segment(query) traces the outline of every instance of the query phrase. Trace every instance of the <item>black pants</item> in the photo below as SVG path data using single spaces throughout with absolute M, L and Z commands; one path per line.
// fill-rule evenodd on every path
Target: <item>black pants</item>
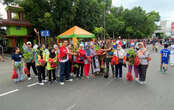
M 148 65 L 139 65 L 139 70 L 138 68 L 139 72 L 139 80 L 141 81 L 145 81 L 146 79 L 146 74 Z
M 122 65 L 124 64 L 120 63 L 116 65 L 115 66 L 115 77 L 118 78 L 118 73 L 119 75 L 119 77 L 122 78 Z
M 69 62 L 68 65 L 69 63 L 68 73 L 70 74 L 72 70 L 72 62 L 71 61 L 67 61 Z
M 42 81 L 43 80 L 45 80 L 45 67 L 43 66 L 37 66 L 38 76 L 38 80 L 40 84 Z
M 35 62 L 31 63 L 26 63 L 27 67 L 27 68 L 30 74 L 30 67 L 32 67 L 33 71 L 35 75 L 38 75 L 37 72 L 35 64 Z M 29 77 L 31 76 L 31 74 L 26 75 Z
M 53 81 L 57 80 L 56 79 L 55 70 L 57 69 L 51 69 L 53 70 L 48 70 L 48 75 L 50 83 L 52 81 L 52 77 L 53 77 Z
M 76 76 L 79 77 L 79 74 L 81 78 L 83 76 L 84 64 L 85 63 L 78 63 L 78 67 Z
M 109 74 L 109 69 L 110 63 L 112 58 L 107 58 L 105 59 L 106 65 L 106 71 L 105 76 L 107 76 L 108 78 Z M 112 73 L 114 76 L 114 67 L 115 66 L 111 65 Z

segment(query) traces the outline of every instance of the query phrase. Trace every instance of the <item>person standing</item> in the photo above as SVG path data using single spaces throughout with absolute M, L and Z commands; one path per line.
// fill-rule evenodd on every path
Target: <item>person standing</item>
M 146 78 L 146 74 L 149 62 L 148 61 L 149 53 L 144 46 L 142 42 L 141 41 L 138 45 L 139 49 L 137 52 L 137 55 L 140 61 L 139 70 L 139 83 L 141 84 L 145 84 Z
M 168 48 L 167 50 L 168 46 L 167 44 L 164 44 L 164 50 L 163 48 L 160 52 L 161 56 L 160 54 L 161 59 L 160 70 L 162 71 L 163 68 L 162 67 L 163 63 L 165 65 L 164 70 L 164 72 L 167 71 L 167 67 L 169 60 L 171 52 Z
M 60 56 L 59 60 L 60 66 L 60 76 L 59 81 L 60 79 L 60 85 L 64 85 L 64 75 L 66 80 L 66 81 L 70 81 L 70 82 L 74 80 L 69 78 L 71 77 L 70 76 L 68 70 L 69 66 L 68 62 L 69 58 L 69 53 L 67 48 L 68 42 L 69 41 L 65 40 L 64 39 L 63 44 L 60 48 Z
M 109 69 L 110 63 L 112 59 L 113 54 L 112 49 L 112 43 L 110 39 L 108 37 L 106 40 L 106 45 L 104 46 L 104 50 L 106 53 L 105 61 L 106 63 L 106 71 L 104 75 L 104 78 L 108 78 L 109 76 Z M 115 71 L 112 69 L 114 69 L 113 65 L 111 65 L 112 71 L 113 72 Z
M 44 85 L 44 82 L 46 82 L 45 77 L 45 71 L 46 59 L 46 55 L 42 49 L 43 49 L 42 45 L 37 51 L 35 56 L 35 60 L 36 66 L 38 73 L 38 81 L 40 85 Z
M 60 69 L 59 60 L 60 51 L 58 45 L 54 44 L 53 47 L 55 50 L 55 54 L 56 52 L 58 62 L 57 65 L 55 75 L 56 73 L 56 78 L 60 77 L 59 76 Z
M 25 65 L 26 66 L 29 72 L 30 73 L 26 76 L 28 76 L 28 80 L 31 80 L 30 68 L 31 66 L 33 70 L 35 75 L 37 76 L 37 72 L 35 64 L 35 53 L 33 49 L 32 48 L 32 44 L 29 40 L 25 45 L 25 42 L 23 46 L 24 54 L 23 53 Z
M 4 46 L 0 45 L 0 61 L 4 62 L 5 60 L 3 58 L 3 47 Z
M 15 69 L 18 75 L 18 78 L 14 80 L 16 81 L 14 82 L 18 82 L 23 80 L 23 69 L 22 64 L 23 66 L 22 59 L 22 53 L 21 55 L 20 50 L 17 46 L 15 49 L 15 51 L 12 55 L 11 57 L 12 59 L 12 68 L 14 71 Z
M 89 78 L 90 64 L 92 60 L 91 58 L 91 54 L 89 45 L 87 45 L 85 51 L 86 56 L 85 54 L 86 57 L 84 61 L 84 73 L 86 78 Z
M 84 62 L 85 56 L 85 49 L 84 51 L 83 46 L 84 45 L 80 44 L 80 48 L 79 48 L 76 61 L 78 65 L 77 74 L 77 78 L 81 78 L 79 77 L 83 78 Z
M 132 69 L 134 66 L 135 80 L 138 81 L 138 66 L 136 65 L 134 65 L 134 60 L 136 56 L 136 51 L 134 49 L 134 44 L 132 44 L 131 43 L 130 48 L 127 53 L 128 69 L 128 71 L 132 76 Z
M 94 45 L 91 45 L 90 54 L 91 52 L 92 61 L 91 66 L 92 78 L 95 78 L 95 74 L 98 72 L 100 72 L 100 65 L 98 57 L 96 54 L 96 51 Z
M 116 62 L 115 69 L 115 79 L 118 79 L 118 75 L 119 73 L 119 78 L 122 79 L 122 68 L 123 64 L 126 64 L 126 60 L 125 57 L 126 59 L 126 54 L 124 50 L 122 49 L 121 45 L 117 44 L 117 48 L 114 52 L 114 57 L 115 55 L 118 60 L 118 65 Z
M 57 64 L 57 57 L 55 53 L 55 49 L 53 48 L 51 48 L 50 51 L 49 55 L 47 55 L 46 62 L 47 60 L 47 64 L 46 68 L 48 73 L 49 81 L 51 83 L 54 81 L 56 81 L 56 77 L 55 73 Z
M 170 48 L 171 53 L 170 58 L 170 65 L 173 66 L 174 64 L 174 44 L 172 44 Z

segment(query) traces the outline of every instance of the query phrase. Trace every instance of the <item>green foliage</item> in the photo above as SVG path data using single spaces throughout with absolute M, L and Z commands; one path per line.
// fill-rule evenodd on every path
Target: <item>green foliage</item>
M 41 30 L 48 29 L 51 31 L 51 36 L 56 36 L 61 33 L 73 26 L 76 25 L 81 27 L 91 32 L 94 32 L 98 37 L 102 37 L 103 31 L 105 31 L 108 37 L 113 35 L 113 32 L 115 36 L 122 36 L 122 38 L 142 38 L 149 37 L 152 35 L 156 28 L 156 26 L 155 22 L 158 22 L 160 19 L 159 13 L 154 11 L 148 12 L 148 13 L 140 7 L 135 7 L 132 9 L 125 9 L 122 7 L 116 7 L 112 6 L 112 0 L 38 0 L 36 3 L 36 0 L 4 0 L 4 4 L 17 4 L 22 7 L 24 7 L 25 13 L 25 18 L 31 22 L 37 30 Z M 104 10 L 106 12 L 105 13 L 106 22 L 105 29 L 101 28 L 104 27 Z M 33 29 L 32 29 L 28 32 L 33 31 Z
M 23 55 L 25 61 L 32 59 L 33 56 L 32 55 L 30 52 L 25 52 Z
M 104 28 L 102 27 L 94 27 L 94 31 L 93 29 L 94 34 L 98 37 L 101 37 L 104 30 Z

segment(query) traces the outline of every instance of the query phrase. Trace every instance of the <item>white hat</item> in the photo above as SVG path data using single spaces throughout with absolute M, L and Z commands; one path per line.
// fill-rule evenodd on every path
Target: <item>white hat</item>
M 30 43 L 30 45 L 33 44 L 29 41 L 25 44 L 29 45 Z
M 58 47 L 55 43 L 53 46 L 53 48 L 57 48 Z
M 36 49 L 38 48 L 38 45 L 36 43 L 33 48 Z

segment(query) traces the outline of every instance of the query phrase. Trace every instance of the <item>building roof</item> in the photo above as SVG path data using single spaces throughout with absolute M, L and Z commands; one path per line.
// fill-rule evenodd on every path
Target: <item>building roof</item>
M 8 6 L 5 8 L 7 12 L 9 10 L 12 12 L 24 12 L 24 8 L 23 7 L 19 7 L 18 5 L 18 7 L 14 6 Z
M 14 20 L 0 19 L 0 26 L 24 26 L 29 27 L 33 25 L 28 21 L 24 21 Z

